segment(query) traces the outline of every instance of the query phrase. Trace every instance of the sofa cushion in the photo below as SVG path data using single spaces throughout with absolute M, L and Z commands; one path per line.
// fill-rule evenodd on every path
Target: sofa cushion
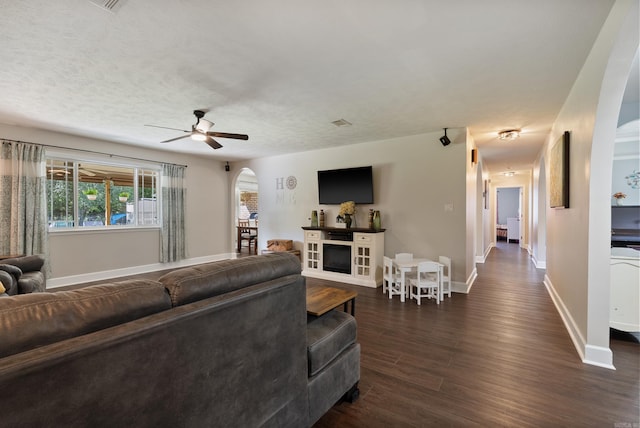
M 355 318 L 347 313 L 335 310 L 332 310 L 321 316 L 316 318 L 310 316 L 307 325 L 307 349 L 309 372 L 309 377 L 313 376 L 319 372 L 342 352 L 356 341 L 356 337 L 357 327 Z
M 24 294 L 31 293 L 37 291 L 45 291 L 40 289 L 42 285 L 45 281 L 44 274 L 40 271 L 31 271 L 23 274 L 20 278 L 18 282 L 18 294 Z
M 286 253 L 274 253 L 272 254 L 246 257 L 238 259 L 225 260 L 178 269 L 162 276 L 159 280 L 167 288 L 173 305 L 177 306 L 219 295 L 251 285 L 289 275 L 300 274 L 301 266 L 297 257 Z
M 162 284 L 154 281 L 136 280 L 130 280 L 117 283 L 96 285 L 75 290 L 45 293 L 22 294 L 0 299 L 0 357 L 16 354 L 30 349 L 103 329 L 150 315 L 171 308 L 170 300 Z
M 17 279 L 21 276 L 21 272 L 19 268 L 10 265 L 6 265 L 0 264 L 0 280 L 2 283 L 6 293 L 9 295 L 13 295 L 18 294 L 18 290 Z M 17 276 L 14 269 L 18 271 Z
M 39 255 L 29 255 L 31 256 L 16 257 L 18 258 L 3 259 L 2 263 L 11 265 L 19 267 L 24 273 L 32 271 L 37 271 L 41 270 L 44 263 L 44 258 Z

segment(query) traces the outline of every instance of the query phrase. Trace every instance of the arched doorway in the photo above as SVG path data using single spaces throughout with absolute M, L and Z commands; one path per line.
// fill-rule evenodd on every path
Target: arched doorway
M 611 200 L 612 169 L 615 134 L 623 95 L 639 45 L 638 20 L 638 2 L 628 4 L 620 2 L 620 9 L 627 8 L 624 15 L 619 15 L 619 29 L 607 61 L 601 86 L 604 90 L 600 92 L 594 118 L 593 140 L 591 147 L 589 168 L 589 194 L 588 257 L 587 274 L 588 278 L 586 314 L 588 314 L 583 362 L 614 369 L 610 346 L 610 310 L 609 306 L 611 286 L 610 282 L 611 232 L 611 207 L 605 202 Z
M 235 181 L 234 202 L 233 209 L 234 213 L 233 218 L 233 226 L 235 233 L 233 233 L 233 246 L 239 254 L 247 253 L 251 253 L 251 245 L 254 245 L 250 239 L 243 239 L 237 228 L 241 224 L 247 224 L 252 228 L 249 235 L 256 236 L 251 239 L 255 240 L 255 248 L 257 248 L 258 233 L 258 205 L 259 201 L 258 194 L 258 181 L 254 172 L 248 168 L 243 168 L 239 173 Z

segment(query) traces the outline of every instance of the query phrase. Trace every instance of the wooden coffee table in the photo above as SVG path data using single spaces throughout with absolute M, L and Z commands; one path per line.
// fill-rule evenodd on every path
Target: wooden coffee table
M 353 291 L 318 285 L 307 285 L 306 291 L 307 313 L 315 316 L 319 316 L 343 304 L 345 313 L 347 311 L 349 302 L 351 302 L 351 315 L 355 316 L 355 300 L 357 293 Z

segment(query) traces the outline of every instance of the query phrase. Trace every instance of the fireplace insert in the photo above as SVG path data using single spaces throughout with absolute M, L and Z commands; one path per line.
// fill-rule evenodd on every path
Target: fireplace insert
M 351 256 L 351 245 L 338 245 L 325 243 L 323 246 L 323 270 L 347 274 L 351 274 L 352 257 Z

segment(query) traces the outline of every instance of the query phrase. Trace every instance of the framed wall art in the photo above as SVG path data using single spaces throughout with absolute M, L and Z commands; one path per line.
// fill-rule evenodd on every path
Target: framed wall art
M 559 139 L 555 143 L 551 149 L 550 156 L 550 208 L 569 208 L 570 197 L 569 193 L 570 187 L 569 177 L 570 155 L 570 135 L 569 131 L 565 131 Z

